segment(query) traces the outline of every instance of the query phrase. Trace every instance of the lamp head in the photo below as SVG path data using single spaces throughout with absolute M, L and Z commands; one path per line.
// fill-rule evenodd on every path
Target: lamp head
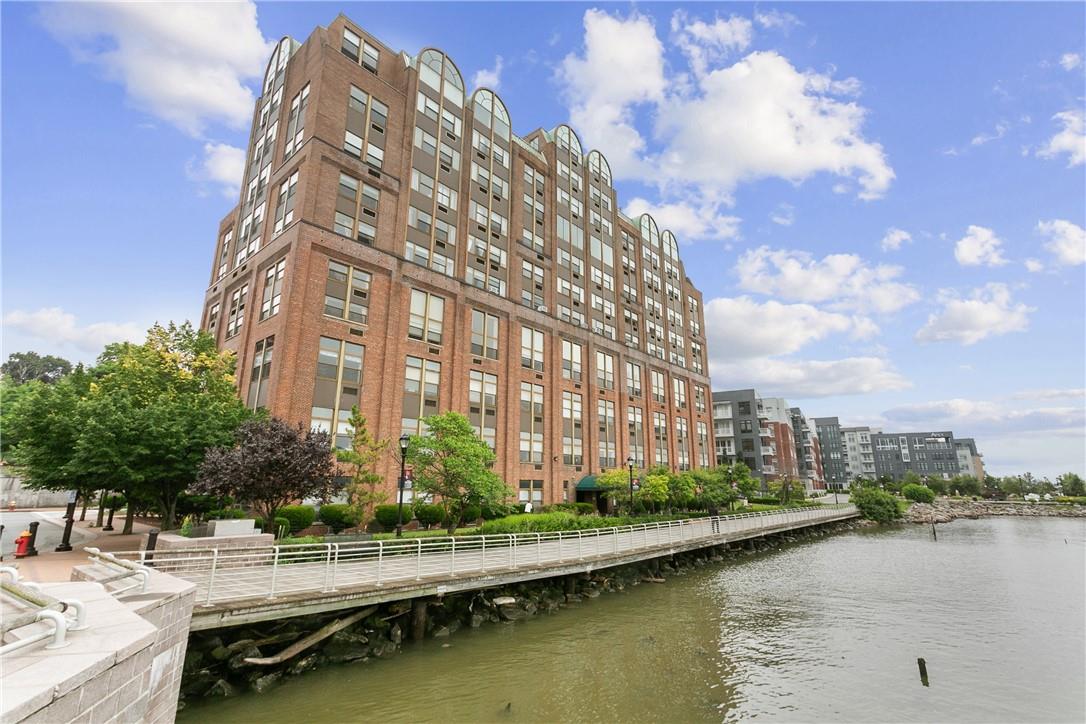
M 405 456 L 408 448 L 410 437 L 404 432 L 399 439 L 401 451 Z

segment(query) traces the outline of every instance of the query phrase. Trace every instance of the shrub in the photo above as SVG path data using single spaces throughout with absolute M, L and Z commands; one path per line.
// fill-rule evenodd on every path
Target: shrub
M 335 532 L 357 525 L 358 521 L 356 513 L 352 511 L 351 506 L 345 503 L 323 504 L 319 511 L 319 517 L 320 521 L 326 524 Z
M 462 522 L 474 522 L 481 517 L 481 510 L 480 506 L 472 505 L 468 505 L 461 511 L 460 520 Z
M 751 505 L 780 505 L 780 499 L 774 496 L 755 496 L 748 498 L 747 502 Z
M 226 508 L 224 509 L 212 510 L 207 513 L 206 518 L 208 520 L 242 519 L 246 517 L 246 512 L 240 508 Z
M 1060 496 L 1055 499 L 1058 503 L 1081 505 L 1086 505 L 1086 497 L 1080 496 Z
M 881 523 L 888 523 L 902 516 L 898 507 L 896 498 L 891 494 L 877 488 L 862 488 L 852 494 L 851 501 L 857 506 L 864 518 Z
M 393 530 L 399 521 L 399 506 L 395 504 L 378 505 L 375 510 L 375 517 L 378 523 L 387 530 Z M 405 525 L 412 519 L 412 512 L 411 507 L 405 505 L 403 509 L 403 516 L 402 521 Z
M 492 520 L 504 517 L 510 514 L 511 508 L 508 506 L 501 504 L 495 504 L 493 505 L 483 505 L 481 509 L 481 513 L 484 520 Z
M 276 519 L 283 518 L 289 522 L 290 532 L 295 532 L 303 529 L 311 525 L 314 521 L 316 517 L 316 512 L 313 506 L 305 505 L 289 505 L 280 507 L 276 512 Z
M 278 545 L 303 545 L 322 544 L 326 542 L 323 536 L 286 536 L 278 541 Z
M 594 504 L 585 502 L 574 503 L 576 512 L 580 515 L 595 515 L 597 512 L 597 508 Z
M 903 486 L 902 493 L 905 498 L 914 502 L 923 503 L 932 503 L 935 499 L 935 494 L 933 490 L 923 485 L 912 483 Z
M 438 504 L 415 503 L 413 510 L 415 518 L 423 525 L 428 528 L 441 522 L 444 516 L 443 508 Z
M 290 534 L 290 530 L 291 522 L 289 518 L 281 517 L 278 516 L 274 518 L 273 524 L 270 530 L 265 526 L 265 532 L 274 534 L 276 538 L 280 538 Z

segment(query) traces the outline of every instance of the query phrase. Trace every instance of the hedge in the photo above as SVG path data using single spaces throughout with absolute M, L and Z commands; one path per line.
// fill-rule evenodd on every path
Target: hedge
M 935 494 L 933 490 L 923 485 L 911 483 L 902 486 L 902 495 L 908 500 L 921 503 L 933 503 L 935 499 Z
M 413 510 L 414 515 L 420 524 L 428 528 L 441 522 L 444 517 L 444 511 L 441 505 L 419 502 L 414 505 Z
M 351 510 L 351 506 L 345 503 L 323 504 L 319 511 L 319 517 L 320 521 L 326 524 L 335 532 L 357 525 L 358 522 L 356 514 Z
M 387 531 L 395 528 L 399 521 L 399 504 L 378 505 L 375 510 L 375 518 Z M 402 522 L 405 526 L 412 519 L 413 513 L 409 505 L 403 506 Z
M 316 512 L 313 506 L 305 505 L 288 505 L 280 508 L 276 513 L 277 518 L 284 518 L 288 520 L 291 533 L 299 531 L 312 525 L 316 517 Z

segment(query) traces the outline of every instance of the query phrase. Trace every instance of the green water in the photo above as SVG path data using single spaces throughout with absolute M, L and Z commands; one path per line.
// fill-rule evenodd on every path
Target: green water
M 405 654 L 389 659 L 331 667 L 288 680 L 266 694 L 188 703 L 177 722 L 506 722 L 734 722 L 755 718 L 799 722 L 1082 722 L 1086 716 L 1086 576 L 1086 521 L 1069 519 L 961 520 L 941 527 L 935 543 L 928 527 L 907 525 L 886 531 L 852 532 L 712 566 L 662 584 L 644 584 L 513 625 L 493 625 L 406 647 Z M 916 657 L 925 657 L 931 686 L 920 683 Z

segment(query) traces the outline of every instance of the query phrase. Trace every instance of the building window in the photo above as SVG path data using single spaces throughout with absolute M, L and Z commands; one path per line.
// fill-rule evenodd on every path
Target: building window
M 596 351 L 596 381 L 598 386 L 602 389 L 609 390 L 614 389 L 614 356 L 600 351 Z
M 492 450 L 496 450 L 497 400 L 497 376 L 472 369 L 469 373 L 469 420 L 481 438 L 489 445 Z
M 654 412 L 653 415 L 654 439 L 655 444 L 654 457 L 656 465 L 669 465 L 668 437 L 668 427 L 667 418 L 664 413 Z
M 709 467 L 709 454 L 708 427 L 705 422 L 698 421 L 696 424 L 697 433 L 698 455 L 698 466 L 703 469 Z
M 544 401 L 544 391 L 543 386 L 530 383 L 522 382 L 520 397 L 520 462 L 540 464 L 543 460 L 544 427 L 543 423 Z
M 654 401 L 661 403 L 666 403 L 666 387 L 664 374 L 655 370 L 650 370 L 651 395 Z
M 260 319 L 264 320 L 278 313 L 280 306 L 282 289 L 285 272 L 286 259 L 284 257 L 266 270 L 264 284 Z
M 439 362 L 415 357 L 407 356 L 405 365 L 404 392 L 402 406 L 402 432 L 411 435 L 421 435 L 426 433 L 427 428 L 422 419 L 438 412 L 438 401 L 441 366 Z
M 582 348 L 580 344 L 574 343 L 567 340 L 562 340 L 562 378 L 578 381 L 582 380 Z
M 562 395 L 562 424 L 563 462 L 567 465 L 583 465 L 583 430 L 582 395 L 564 391 Z
M 545 272 L 543 268 L 527 261 L 522 261 L 522 289 L 521 293 L 522 303 L 534 309 L 544 306 Z
M 676 419 L 676 433 L 677 461 L 679 470 L 690 470 L 690 463 L 688 443 L 688 423 L 686 419 L 681 417 Z
M 641 365 L 631 362 L 625 362 L 626 374 L 626 390 L 629 395 L 639 397 L 642 393 Z
M 641 408 L 635 407 L 628 407 L 627 412 L 628 434 L 629 456 L 633 458 L 635 467 L 644 467 L 645 463 L 644 433 L 643 412 Z
M 522 325 L 521 359 L 522 367 L 542 372 L 544 368 L 544 336 L 542 332 Z
M 707 412 L 707 396 L 705 388 L 700 385 L 694 385 L 695 399 L 695 410 L 698 412 Z
M 288 120 L 284 156 L 284 161 L 300 148 L 304 134 L 304 125 L 310 87 L 308 83 L 293 99 L 290 108 Z
M 597 410 L 599 438 L 599 465 L 601 469 L 615 468 L 617 455 L 616 425 L 615 416 L 615 404 L 608 400 L 598 400 Z
M 343 449 L 349 448 L 351 443 L 349 419 L 352 407 L 359 404 L 364 358 L 364 346 L 326 337 L 320 337 L 311 417 L 311 427 L 333 434 L 335 447 Z
M 273 233 L 278 234 L 293 221 L 296 189 L 299 174 L 296 170 L 286 181 L 281 184 L 277 201 L 276 215 Z
M 519 481 L 518 492 L 518 500 L 521 504 L 530 502 L 537 506 L 543 503 L 543 480 L 522 480 Z
M 379 50 L 367 42 L 363 41 L 360 37 L 345 27 L 341 44 L 341 52 L 347 57 L 373 73 L 377 74 L 380 54 Z
M 335 209 L 334 224 L 334 232 L 371 246 L 375 243 L 380 191 L 341 172 Z
M 329 259 L 328 272 L 325 288 L 324 314 L 339 319 L 344 319 L 366 325 L 368 319 L 368 299 L 371 283 L 371 273 Z
M 434 344 L 442 344 L 442 334 L 444 307 L 444 299 L 435 295 L 412 289 L 411 294 L 408 335 L 411 338 L 421 340 Z
M 493 359 L 498 359 L 498 317 L 478 310 L 472 310 L 471 354 Z
M 258 341 L 255 346 L 253 361 L 250 378 L 247 404 L 250 409 L 257 410 L 266 407 L 266 401 L 272 362 L 272 357 L 274 341 L 274 336 L 270 336 L 265 339 Z
M 737 401 L 737 407 L 738 413 L 742 415 L 751 415 L 751 405 L 750 401 Z
M 215 302 L 211 307 L 208 313 L 207 318 L 206 328 L 213 336 L 217 336 L 216 331 L 220 313 L 220 304 Z
M 748 419 L 740 420 L 740 432 L 745 433 L 752 433 L 752 421 Z
M 681 409 L 685 409 L 686 405 L 686 383 L 683 379 L 674 378 L 673 383 L 674 403 L 677 408 Z
M 248 285 L 244 284 L 239 288 L 232 291 L 228 313 L 226 332 L 226 338 L 230 338 L 237 335 L 240 331 L 244 323 L 244 316 L 247 297 Z

